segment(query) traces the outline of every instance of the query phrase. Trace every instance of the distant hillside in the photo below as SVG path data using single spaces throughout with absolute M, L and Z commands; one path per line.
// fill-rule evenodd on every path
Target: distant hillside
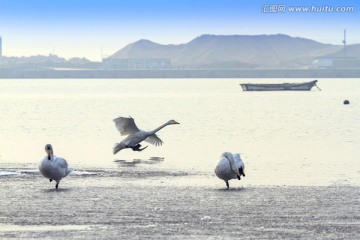
M 99 62 L 93 62 L 85 58 L 77 58 L 77 57 L 66 60 L 65 58 L 59 57 L 56 55 L 51 54 L 47 56 L 41 55 L 26 57 L 10 57 L 2 56 L 0 59 L 0 69 L 26 69 L 30 70 L 35 69 L 61 68 L 78 69 L 95 69 L 99 68 L 100 64 Z
M 346 48 L 346 56 L 349 57 L 355 57 L 360 58 L 360 44 L 356 44 L 352 45 L 348 45 Z M 325 57 L 344 57 L 345 55 L 344 49 L 342 46 L 338 51 L 325 55 L 323 56 Z
M 163 45 L 155 43 L 151 41 L 142 39 L 142 40 L 137 41 L 128 45 L 115 53 L 110 58 L 122 58 L 126 59 L 143 58 L 168 58 L 172 59 L 178 54 L 180 50 L 182 50 L 184 45 Z
M 256 35 L 252 36 L 248 35 L 202 35 L 185 44 L 175 45 L 164 45 L 155 43 L 148 40 L 141 40 L 128 45 L 111 56 L 110 58 L 132 59 L 141 58 L 166 58 L 171 59 L 173 67 L 183 69 L 222 69 L 257 68 L 302 68 L 310 66 L 316 57 L 329 56 L 341 52 L 343 46 L 337 45 L 324 44 L 312 40 L 296 37 L 292 37 L 285 35 L 279 34 L 277 35 Z

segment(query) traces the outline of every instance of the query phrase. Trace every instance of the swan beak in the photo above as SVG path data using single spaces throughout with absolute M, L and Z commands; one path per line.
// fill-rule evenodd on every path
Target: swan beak
M 173 123 L 174 124 L 180 124 L 180 123 L 174 120 Z

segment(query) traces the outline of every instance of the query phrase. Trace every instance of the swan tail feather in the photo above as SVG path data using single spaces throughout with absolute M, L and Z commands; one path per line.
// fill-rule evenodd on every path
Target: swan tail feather
M 75 170 L 72 168 L 68 168 L 64 177 L 66 176 L 73 171 Z
M 126 145 L 122 143 L 119 143 L 115 144 L 115 145 L 113 149 L 113 154 L 115 154 L 119 152 L 121 150 L 127 147 L 126 146 Z

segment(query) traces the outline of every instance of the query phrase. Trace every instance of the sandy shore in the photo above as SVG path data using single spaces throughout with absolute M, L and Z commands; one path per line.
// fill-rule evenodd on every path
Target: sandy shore
M 61 182 L 59 191 L 54 191 L 53 184 L 36 174 L 32 174 L 20 177 L 0 177 L 0 239 L 30 239 L 34 238 L 51 239 L 236 239 L 360 239 L 360 187 L 343 186 L 313 187 L 250 186 L 234 187 L 226 191 L 221 184 L 215 184 L 190 186 L 188 178 L 194 177 L 182 173 L 174 174 L 171 179 L 163 174 L 148 174 L 128 175 L 118 172 L 104 175 L 86 176 L 70 176 Z

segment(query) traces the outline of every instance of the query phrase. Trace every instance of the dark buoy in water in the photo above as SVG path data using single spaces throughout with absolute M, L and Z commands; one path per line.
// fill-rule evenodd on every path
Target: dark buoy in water
M 344 100 L 343 104 L 347 105 L 350 104 L 349 100 Z

